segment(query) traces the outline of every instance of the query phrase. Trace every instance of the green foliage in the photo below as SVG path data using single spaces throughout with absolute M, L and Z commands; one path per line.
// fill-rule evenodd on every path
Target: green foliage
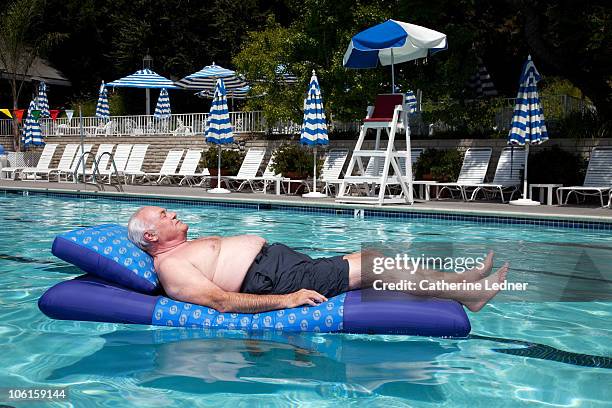
M 529 182 L 535 184 L 539 183 L 544 184 L 548 183 L 563 184 L 567 186 L 580 185 L 583 183 L 588 162 L 576 154 L 562 149 L 557 146 L 550 147 L 529 155 L 528 172 Z
M 83 97 L 77 98 L 69 102 L 68 105 L 69 109 L 73 109 L 75 112 L 75 116 L 78 117 L 79 111 L 79 106 L 81 107 L 83 116 L 85 117 L 90 116 L 95 116 L 98 96 L 94 97 Z M 108 94 L 110 114 L 112 116 L 117 116 L 126 115 L 126 105 L 122 94 L 112 92 Z
M 275 174 L 282 174 L 286 176 L 292 172 L 296 177 L 301 178 L 313 177 L 314 164 L 314 160 L 312 148 L 308 148 L 295 143 L 288 143 L 280 146 L 273 153 L 274 160 L 271 167 Z M 320 174 L 324 160 L 318 154 L 317 159 L 317 174 Z
M 222 170 L 226 170 L 229 175 L 236 175 L 240 168 L 246 154 L 238 150 L 234 149 L 221 148 L 221 164 Z M 200 163 L 200 168 L 207 168 L 212 171 L 212 170 L 216 171 L 218 168 L 218 148 L 215 146 L 211 146 L 202 156 Z
M 498 132 L 495 126 L 495 120 L 496 112 L 503 106 L 504 102 L 502 98 L 480 99 L 465 101 L 453 99 L 447 96 L 435 102 L 427 101 L 423 104 L 423 113 L 422 115 L 424 123 L 433 123 L 437 121 L 443 122 L 450 128 L 449 135 L 456 138 L 488 138 L 498 136 Z M 440 137 L 436 132 L 435 137 Z
M 588 110 L 584 112 L 575 111 L 563 117 L 551 127 L 551 135 L 556 138 L 572 138 L 576 139 L 589 138 L 603 138 L 612 136 L 612 120 L 603 117 L 592 111 Z
M 440 182 L 448 182 L 456 180 L 461 169 L 463 158 L 463 154 L 457 150 L 448 150 L 426 149 L 421 155 L 416 163 L 415 176 L 416 180 L 432 180 Z

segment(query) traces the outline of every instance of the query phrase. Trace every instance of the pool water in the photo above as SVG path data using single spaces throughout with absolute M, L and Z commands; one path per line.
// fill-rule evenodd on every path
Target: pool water
M 166 407 L 257 406 L 446 406 L 451 407 L 476 406 L 608 406 L 612 379 L 612 303 L 596 291 L 611 292 L 612 234 L 602 231 L 433 220 L 360 219 L 269 210 L 187 206 L 183 204 L 163 205 L 178 212 L 181 219 L 191 226 L 189 236 L 259 234 L 271 242 L 282 242 L 312 256 L 333 256 L 359 251 L 362 242 L 409 242 L 420 244 L 450 242 L 496 251 L 495 268 L 507 260 L 511 263 L 510 280 L 530 281 L 540 299 L 497 298 L 478 313 L 469 313 L 473 333 L 468 339 L 445 339 L 404 336 L 219 332 L 191 329 L 50 320 L 38 310 L 37 300 L 49 286 L 82 273 L 78 269 L 55 258 L 49 251 L 54 235 L 78 227 L 110 222 L 124 223 L 142 203 L 2 194 L 0 200 L 0 333 L 0 387 L 69 387 L 69 402 L 47 403 L 43 406 L 107 407 L 128 406 Z M 565 288 L 580 301 L 562 302 L 547 290 Z M 573 283 L 589 286 L 572 292 Z M 3 399 L 0 403 L 23 406 Z

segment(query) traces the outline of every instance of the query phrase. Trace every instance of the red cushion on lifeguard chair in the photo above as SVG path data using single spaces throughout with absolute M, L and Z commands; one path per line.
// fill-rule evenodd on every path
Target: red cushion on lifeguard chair
M 390 122 L 393 120 L 393 116 L 394 110 L 396 105 L 403 105 L 404 94 L 379 94 L 376 98 L 374 110 L 371 117 L 364 120 L 364 122 Z

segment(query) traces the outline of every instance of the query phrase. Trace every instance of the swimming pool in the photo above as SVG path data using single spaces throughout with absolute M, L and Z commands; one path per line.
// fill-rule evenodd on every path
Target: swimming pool
M 240 332 L 214 332 L 82 322 L 52 321 L 39 312 L 36 302 L 47 287 L 81 273 L 50 254 L 51 239 L 58 233 L 80 226 L 109 222 L 124 223 L 143 202 L 120 202 L 104 199 L 78 199 L 32 195 L 27 197 L 10 194 L 0 197 L 0 322 L 0 387 L 69 387 L 71 405 L 79 407 L 98 406 L 225 406 L 229 404 L 283 406 L 367 404 L 373 406 L 529 406 L 536 402 L 549 406 L 608 406 L 607 387 L 611 380 L 611 329 L 612 302 L 595 299 L 587 302 L 519 301 L 494 301 L 477 314 L 470 314 L 473 330 L 469 339 L 439 339 L 399 336 L 332 335 L 263 333 L 252 337 Z M 612 236 L 609 231 L 513 225 L 489 225 L 480 223 L 424 219 L 410 220 L 342 217 L 271 210 L 195 206 L 175 203 L 163 205 L 178 211 L 184 221 L 191 225 L 190 236 L 249 233 L 263 235 L 268 241 L 282 242 L 313 256 L 332 256 L 358 251 L 362 242 L 399 241 L 422 243 L 447 242 L 462 243 L 496 249 L 496 266 L 509 259 L 513 279 L 533 280 L 542 294 L 577 269 L 581 274 L 572 278 L 609 288 L 612 276 L 604 255 L 612 250 Z M 596 251 L 595 257 L 574 257 L 586 251 Z

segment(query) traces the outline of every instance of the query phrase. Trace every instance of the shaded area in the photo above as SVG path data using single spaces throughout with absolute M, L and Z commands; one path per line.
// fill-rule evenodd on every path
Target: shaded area
M 519 340 L 476 335 L 473 334 L 467 337 L 470 339 L 492 341 L 501 343 L 512 344 L 523 346 L 523 348 L 504 349 L 500 348 L 491 349 L 495 352 L 524 357 L 552 361 L 579 366 L 612 369 L 612 358 L 604 356 L 600 356 L 564 351 L 551 346 Z

